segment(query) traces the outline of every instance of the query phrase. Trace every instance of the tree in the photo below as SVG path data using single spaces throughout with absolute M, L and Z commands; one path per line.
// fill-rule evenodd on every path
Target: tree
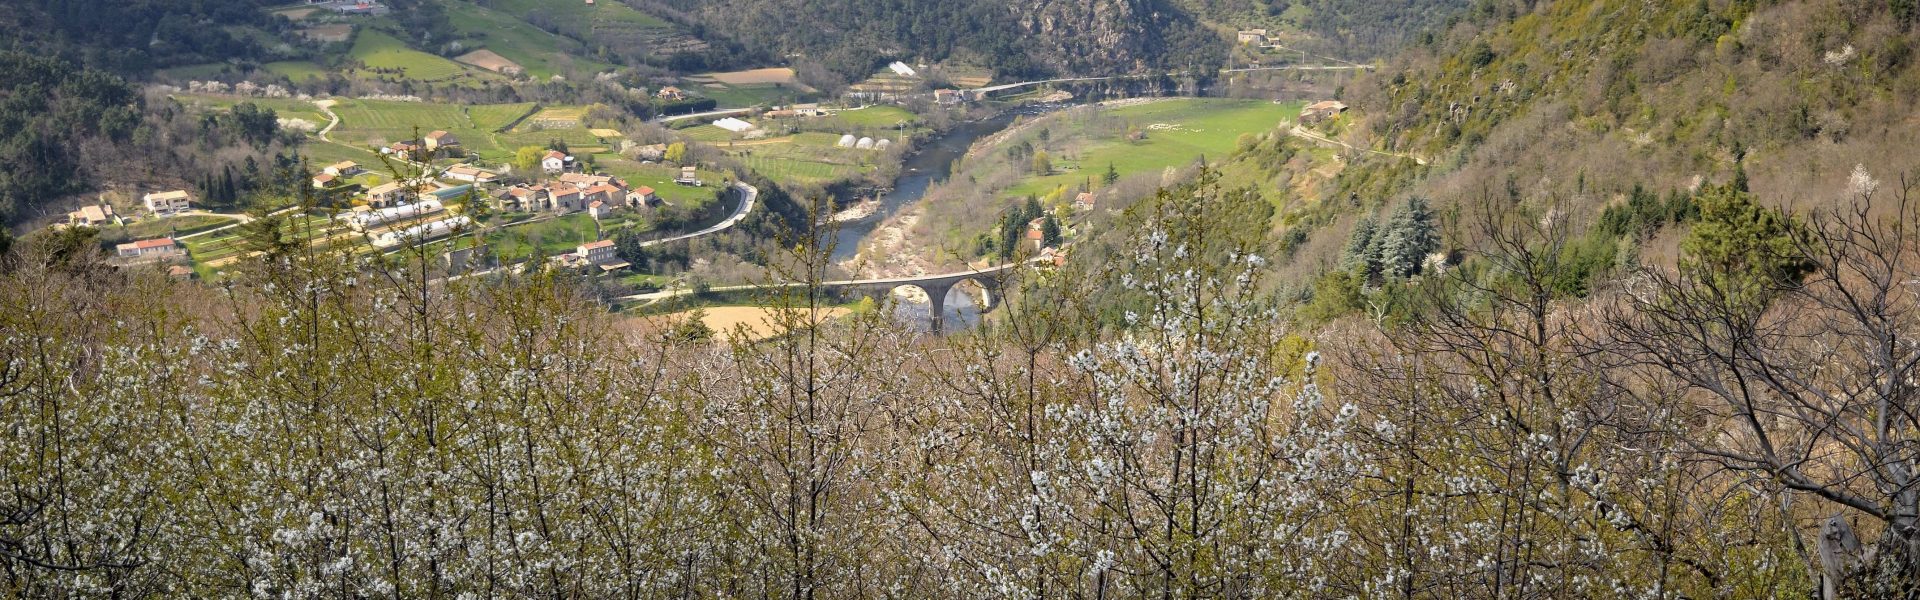
M 1053 166 L 1049 154 L 1043 150 L 1039 150 L 1034 153 L 1032 161 L 1032 169 L 1034 174 L 1043 176 L 1052 174 Z
M 1381 274 L 1387 277 L 1403 279 L 1420 273 L 1427 256 L 1439 249 L 1440 243 L 1432 215 L 1425 200 L 1415 197 L 1409 199 L 1398 209 L 1381 232 L 1375 235 L 1376 252 Z
M 1044 217 L 1041 225 L 1042 239 L 1042 245 L 1046 247 L 1059 247 L 1061 240 L 1061 230 L 1059 224 L 1052 215 Z
M 1780 291 L 1796 284 L 1815 266 L 1802 250 L 1803 241 L 1809 232 L 1802 223 L 1781 211 L 1756 204 L 1752 195 L 1729 186 L 1714 186 L 1697 195 L 1695 200 L 1700 212 L 1699 219 L 1682 242 L 1682 268 L 1711 276 L 1704 282 L 1723 296 L 1728 304 L 1759 312 Z
M 515 152 L 513 160 L 514 168 L 523 173 L 538 173 L 541 169 L 541 163 L 547 150 L 539 146 L 528 145 L 519 147 Z
M 664 154 L 664 160 L 671 163 L 678 164 L 683 164 L 686 159 L 688 150 L 687 145 L 683 142 L 673 142 L 667 148 Z
M 1364 282 L 1379 272 L 1379 258 L 1377 254 L 1375 237 L 1378 233 L 1378 226 L 1371 216 L 1360 218 L 1356 223 L 1342 254 L 1341 269 L 1355 274 Z
M 1119 180 L 1120 176 L 1114 164 L 1110 162 L 1106 171 L 1102 176 L 1102 186 L 1111 187 Z
M 1920 239 L 1911 228 L 1920 216 L 1908 182 L 1888 197 L 1869 182 L 1855 185 L 1835 207 L 1815 211 L 1805 225 L 1732 189 L 1710 190 L 1700 198 L 1701 220 L 1683 244 L 1680 269 L 1647 269 L 1647 290 L 1624 298 L 1607 315 L 1627 368 L 1643 367 L 1666 376 L 1658 387 L 1680 387 L 1690 392 L 1684 403 L 1673 403 L 1676 424 L 1699 423 L 1704 435 L 1675 426 L 1675 438 L 1690 455 L 1761 483 L 1753 489 L 1778 506 L 1810 502 L 1800 513 L 1830 519 L 1815 541 L 1823 556 L 1807 569 L 1822 584 L 1824 597 L 1902 597 L 1920 585 L 1920 471 L 1920 434 L 1913 415 L 1920 410 L 1920 357 L 1907 342 L 1920 334 L 1920 307 L 1911 301 L 1913 281 L 1920 281 Z M 1855 521 L 1866 538 L 1879 535 L 1873 553 L 1831 543 L 1844 535 L 1847 521 Z
M 672 325 L 669 337 L 674 343 L 701 343 L 709 341 L 714 337 L 715 332 L 705 321 L 707 314 L 704 308 L 697 308 L 680 318 Z

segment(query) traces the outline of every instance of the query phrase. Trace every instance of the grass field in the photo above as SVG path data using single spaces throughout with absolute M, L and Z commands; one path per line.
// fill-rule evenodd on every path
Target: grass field
M 1274 129 L 1281 121 L 1298 115 L 1300 103 L 1278 104 L 1266 101 L 1215 99 L 1179 99 L 1111 109 L 1107 114 L 1127 121 L 1145 130 L 1146 140 L 1135 143 L 1118 136 L 1086 141 L 1072 154 L 1078 160 L 1054 159 L 1055 174 L 1043 177 L 1029 177 L 1005 192 L 1010 195 L 1044 194 L 1062 185 L 1082 183 L 1090 173 L 1103 173 L 1109 164 L 1123 175 L 1153 171 L 1184 164 L 1201 157 L 1223 158 L 1233 150 L 1239 134 L 1264 132 Z
M 554 2 L 547 0 L 494 0 L 493 10 L 512 15 L 541 14 L 573 37 L 585 37 L 590 35 L 596 26 L 614 26 L 653 29 L 668 29 L 672 26 L 665 21 L 634 9 L 618 1 L 607 1 L 589 5 L 577 0 Z
M 427 81 L 438 81 L 447 80 L 467 73 L 467 68 L 445 58 L 411 49 L 403 42 L 383 32 L 368 28 L 359 33 L 348 56 L 376 69 L 400 69 L 406 78 Z
M 187 215 L 167 218 L 150 218 L 131 225 L 106 227 L 101 230 L 101 242 L 115 244 L 136 240 L 183 235 L 227 225 L 235 221 L 231 218 L 211 215 Z
M 319 78 L 325 76 L 326 70 L 319 65 L 310 61 L 283 61 L 267 63 L 261 66 L 269 72 L 287 77 L 295 82 L 299 82 L 308 79 Z
M 577 213 L 539 222 L 509 227 L 488 235 L 487 240 L 496 256 L 500 257 L 503 263 L 528 258 L 537 247 L 541 254 L 549 256 L 575 251 L 578 245 L 596 240 L 596 222 L 586 213 Z
M 625 180 L 633 187 L 646 186 L 653 187 L 662 200 L 680 206 L 698 207 L 714 200 L 714 194 L 723 175 L 717 172 L 704 170 L 697 171 L 698 177 L 709 183 L 709 187 L 691 187 L 674 184 L 673 180 L 678 177 L 679 168 L 660 165 L 645 165 L 610 154 L 595 155 L 595 164 L 601 171 Z
M 794 184 L 813 185 L 824 184 L 858 175 L 861 171 L 861 167 L 787 156 L 770 156 L 757 154 L 746 156 L 739 156 L 735 158 L 754 171 L 783 184 Z
M 502 2 L 500 11 L 465 2 L 445 3 L 449 19 L 461 35 L 478 38 L 481 46 L 517 63 L 533 78 L 545 79 L 571 68 L 588 73 L 609 69 L 609 65 L 576 57 L 587 53 L 578 41 L 542 30 L 512 15 L 527 14 L 532 10 L 545 14 L 558 8 L 557 4 L 542 4 L 537 8 L 517 6 L 524 3 Z
M 327 124 L 328 118 L 310 101 L 291 99 L 249 98 L 233 96 L 222 96 L 177 94 L 172 97 L 184 105 L 200 110 L 227 110 L 240 103 L 249 102 L 264 108 L 272 109 L 278 117 L 305 119 L 323 127 Z
M 472 124 L 478 128 L 489 130 L 500 130 L 529 112 L 536 105 L 532 103 L 516 103 L 510 104 L 476 105 L 468 107 L 468 113 Z
M 856 127 L 877 128 L 886 128 L 895 127 L 902 123 L 910 123 L 917 120 L 917 116 L 904 108 L 882 105 L 875 105 L 859 109 L 837 112 L 833 117 Z
M 520 146 L 546 146 L 551 140 L 561 140 L 577 151 L 590 151 L 603 145 L 593 133 L 582 127 L 539 130 L 518 130 L 503 134 L 495 132 L 534 108 L 532 103 L 462 106 L 450 104 L 363 100 L 349 100 L 336 105 L 333 110 L 342 118 L 342 125 L 330 136 L 337 141 L 361 147 L 413 138 L 416 126 L 421 135 L 436 130 L 445 130 L 459 137 L 468 152 L 489 160 L 504 160 Z M 562 111 L 579 109 L 560 107 Z

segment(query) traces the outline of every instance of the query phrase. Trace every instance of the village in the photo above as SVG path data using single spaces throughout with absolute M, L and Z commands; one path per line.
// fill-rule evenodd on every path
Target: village
M 416 141 L 395 142 L 381 149 L 381 166 L 342 161 L 323 166 L 310 178 L 312 211 L 295 204 L 272 214 L 291 214 L 314 230 L 303 234 L 308 242 L 329 247 L 342 246 L 360 253 L 387 253 L 473 233 L 489 216 L 497 227 L 509 228 L 571 217 L 591 219 L 595 235 L 575 245 L 572 252 L 548 256 L 558 266 L 606 273 L 628 266 L 614 255 L 611 235 L 620 228 L 638 226 L 665 202 L 653 186 L 635 184 L 616 176 L 591 172 L 592 168 L 568 153 L 550 149 L 539 157 L 537 171 L 514 174 L 462 162 L 437 167 L 435 158 L 461 156 L 461 140 L 446 131 L 432 131 Z M 155 265 L 177 279 L 208 276 L 253 251 L 241 249 L 242 226 L 258 218 L 252 215 L 212 213 L 199 207 L 193 193 L 183 188 L 142 193 L 136 206 L 117 206 L 106 201 L 73 209 L 59 226 L 156 234 L 120 242 L 113 247 L 113 261 L 124 266 Z M 434 248 L 453 262 L 468 264 L 488 254 L 482 243 Z M 696 188 L 708 186 L 695 166 L 680 167 L 674 185 Z M 401 173 L 393 181 L 380 171 Z

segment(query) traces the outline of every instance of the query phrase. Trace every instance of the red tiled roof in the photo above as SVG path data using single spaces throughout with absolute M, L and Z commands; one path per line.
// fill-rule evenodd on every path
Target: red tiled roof
M 120 247 L 138 250 L 145 250 L 164 247 L 172 247 L 176 245 L 175 240 L 170 237 L 145 240 L 141 240 L 121 245 Z

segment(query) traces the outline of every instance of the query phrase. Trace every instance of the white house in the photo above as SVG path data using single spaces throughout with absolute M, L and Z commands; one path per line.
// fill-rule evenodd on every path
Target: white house
M 576 252 L 577 257 L 589 263 L 597 265 L 618 262 L 617 249 L 614 241 L 609 239 L 578 245 Z
M 143 240 L 117 245 L 116 250 L 119 257 L 126 258 L 162 258 L 174 256 L 179 252 L 177 244 L 172 237 Z
M 143 202 L 147 210 L 157 215 L 167 215 L 189 210 L 191 206 L 191 198 L 188 192 L 184 190 L 174 190 L 174 191 L 150 193 L 144 196 Z
M 85 206 L 68 214 L 68 223 L 74 226 L 97 227 L 109 224 L 114 221 L 115 215 L 113 207 L 107 204 Z
M 447 169 L 444 174 L 445 178 L 474 183 L 491 183 L 500 178 L 498 174 L 469 165 L 457 165 Z
M 344 161 L 327 166 L 323 169 L 323 173 L 337 177 L 349 177 L 362 172 L 361 168 L 355 161 Z
M 550 150 L 541 160 L 542 167 L 545 172 L 551 174 L 563 173 L 566 169 L 570 158 L 567 154 L 556 151 Z

